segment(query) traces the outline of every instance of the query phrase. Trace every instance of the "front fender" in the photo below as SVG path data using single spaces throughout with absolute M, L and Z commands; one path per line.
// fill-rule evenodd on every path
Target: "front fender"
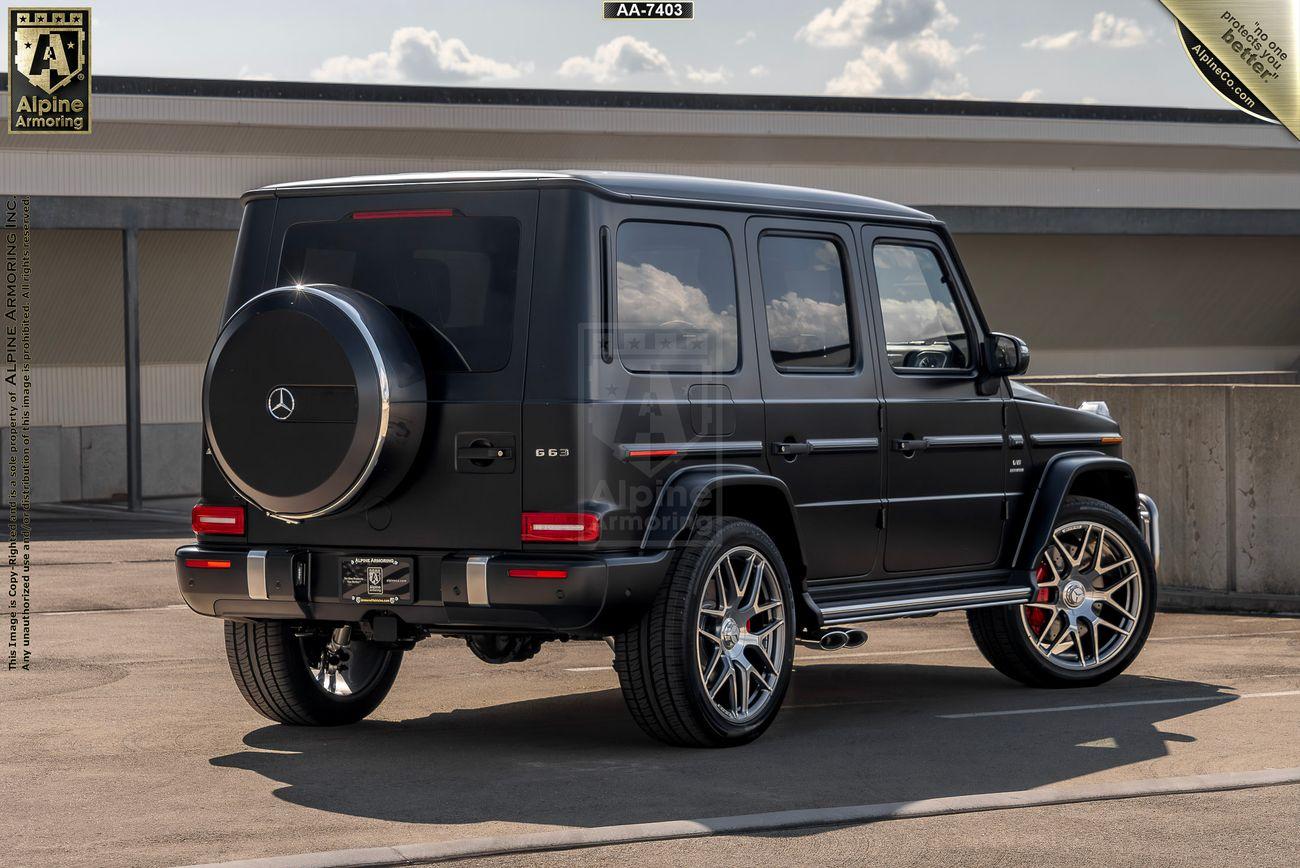
M 1045 465 L 1030 504 L 1021 536 L 1012 561 L 1013 570 L 1029 575 L 1031 584 L 1034 561 L 1049 541 L 1062 505 L 1081 477 L 1092 474 L 1104 475 L 1104 480 L 1089 480 L 1103 484 L 1099 487 L 1089 484 L 1088 493 L 1110 503 L 1126 515 L 1140 528 L 1141 524 L 1135 475 L 1131 465 L 1122 459 L 1092 451 L 1081 451 L 1056 454 Z

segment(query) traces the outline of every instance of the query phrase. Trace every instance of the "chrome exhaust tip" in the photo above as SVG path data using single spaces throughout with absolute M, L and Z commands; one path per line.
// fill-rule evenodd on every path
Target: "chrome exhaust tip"
M 865 645 L 868 639 L 868 635 L 866 631 L 859 629 L 851 629 L 846 631 L 847 639 L 844 647 L 848 649 L 854 649 Z
M 838 650 L 845 647 L 850 642 L 850 637 L 847 632 L 839 630 L 832 630 L 823 634 L 820 638 L 818 644 L 823 650 L 830 651 Z

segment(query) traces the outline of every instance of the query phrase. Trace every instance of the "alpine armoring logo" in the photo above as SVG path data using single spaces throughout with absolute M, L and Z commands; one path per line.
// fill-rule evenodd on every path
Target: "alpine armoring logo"
M 87 9 L 17 9 L 9 9 L 9 132 L 14 133 L 89 133 L 91 128 L 90 31 L 91 11 Z

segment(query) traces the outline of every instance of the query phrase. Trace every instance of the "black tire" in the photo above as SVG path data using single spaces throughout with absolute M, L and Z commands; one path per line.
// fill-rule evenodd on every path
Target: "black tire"
M 293 627 L 285 622 L 238 622 L 226 620 L 225 641 L 228 660 L 234 680 L 249 705 L 269 719 L 278 723 L 305 726 L 334 726 L 356 723 L 374 711 L 389 692 L 401 663 L 402 651 L 379 648 L 357 637 L 348 647 L 355 653 L 368 655 L 366 680 L 352 695 L 339 695 L 326 691 L 313 677 L 307 662 L 313 643 L 324 643 L 324 639 L 302 639 L 295 636 Z
M 795 607 L 788 572 L 774 541 L 756 524 L 732 518 L 703 519 L 687 544 L 677 552 L 668 573 L 651 606 L 639 623 L 615 637 L 615 666 L 626 702 L 636 723 L 653 738 L 674 746 L 701 747 L 725 747 L 745 744 L 759 737 L 775 719 L 787 690 L 792 670 L 795 629 Z M 695 657 L 697 615 L 710 571 L 723 554 L 742 544 L 757 550 L 773 567 L 784 603 L 785 639 L 775 688 L 756 718 L 739 724 L 724 717 L 707 698 Z
M 1121 538 L 1131 551 L 1139 571 L 1137 579 L 1141 587 L 1141 607 L 1127 642 L 1112 658 L 1095 667 L 1076 670 L 1063 668 L 1050 662 L 1034 648 L 1022 621 L 1021 606 L 1008 606 L 967 611 L 968 624 L 976 644 L 983 655 L 1000 673 L 1029 686 L 1047 688 L 1089 687 L 1106 682 L 1123 672 L 1140 652 L 1149 634 L 1154 617 L 1157 588 L 1155 568 L 1140 531 L 1127 516 L 1108 503 L 1085 497 L 1067 497 L 1056 521 L 1056 529 L 1081 521 L 1095 522 Z

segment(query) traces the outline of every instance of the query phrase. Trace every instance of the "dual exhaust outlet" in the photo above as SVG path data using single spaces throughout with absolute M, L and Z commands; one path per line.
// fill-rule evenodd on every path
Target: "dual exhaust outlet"
M 868 636 L 866 631 L 854 628 L 848 629 L 834 629 L 828 630 L 815 637 L 797 640 L 802 644 L 828 651 L 833 651 L 847 649 L 854 649 L 862 646 L 867 642 Z

